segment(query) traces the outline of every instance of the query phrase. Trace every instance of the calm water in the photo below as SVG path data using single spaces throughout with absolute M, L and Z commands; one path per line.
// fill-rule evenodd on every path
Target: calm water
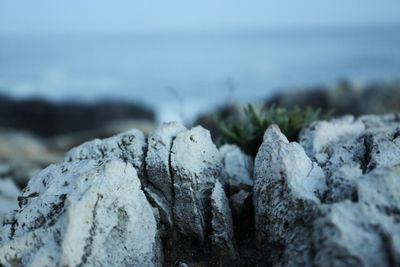
M 185 120 L 192 118 L 197 112 L 228 100 L 248 101 L 265 97 L 283 88 L 330 83 L 344 77 L 357 81 L 376 81 L 400 78 L 400 27 L 382 27 L 369 29 L 278 31 L 263 31 L 247 33 L 230 33 L 187 35 L 98 35 L 10 37 L 0 37 L 0 90 L 18 97 L 38 95 L 57 100 L 70 99 L 81 99 L 88 101 L 104 98 L 113 98 L 144 103 L 156 109 L 161 120 L 179 119 L 182 112 Z

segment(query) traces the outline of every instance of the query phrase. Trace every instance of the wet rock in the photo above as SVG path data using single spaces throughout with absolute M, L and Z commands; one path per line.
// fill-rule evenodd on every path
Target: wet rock
M 21 266 L 161 266 L 161 246 L 158 237 L 156 220 L 152 209 L 143 192 L 135 169 L 130 165 L 117 159 L 104 161 L 89 159 L 62 163 L 50 166 L 31 179 L 27 187 L 19 198 L 20 208 L 1 230 L 0 238 L 0 263 L 5 266 L 14 266 L 16 261 Z
M 259 244 L 270 257 L 269 260 L 273 263 L 281 263 L 289 266 L 310 265 L 312 259 L 309 258 L 309 252 L 312 247 L 311 237 L 313 229 L 313 223 L 319 213 L 320 200 L 326 189 L 324 174 L 320 168 L 308 158 L 302 147 L 296 143 L 290 143 L 277 126 L 273 125 L 266 130 L 263 142 L 255 160 L 255 172 L 254 197 L 256 221 L 256 227 Z
M 253 162 L 250 156 L 246 155 L 235 145 L 224 145 L 219 149 L 223 158 L 223 162 L 227 175 L 227 182 L 229 186 L 230 195 L 238 192 L 241 190 L 245 190 L 251 192 L 253 184 L 253 180 L 252 176 L 253 170 Z
M 220 182 L 217 181 L 212 192 L 211 198 L 212 214 L 212 231 L 211 239 L 214 245 L 219 252 L 219 256 L 223 259 L 225 258 L 231 260 L 235 259 L 237 256 L 233 227 L 232 215 L 228 199 L 222 186 Z

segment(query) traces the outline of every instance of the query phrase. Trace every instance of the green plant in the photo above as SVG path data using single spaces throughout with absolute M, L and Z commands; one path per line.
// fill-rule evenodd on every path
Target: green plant
M 232 143 L 237 145 L 246 153 L 254 157 L 256 154 L 263 140 L 263 136 L 266 129 L 272 124 L 277 124 L 290 141 L 297 141 L 300 130 L 310 123 L 317 120 L 326 119 L 330 116 L 331 112 L 326 113 L 322 113 L 320 109 L 315 110 L 311 108 L 302 109 L 296 106 L 291 109 L 287 109 L 282 107 L 270 106 L 272 107 L 257 110 L 253 105 L 249 104 L 244 110 L 244 113 L 234 113 L 229 119 L 223 120 L 217 120 L 220 138 L 219 143 L 221 144 Z

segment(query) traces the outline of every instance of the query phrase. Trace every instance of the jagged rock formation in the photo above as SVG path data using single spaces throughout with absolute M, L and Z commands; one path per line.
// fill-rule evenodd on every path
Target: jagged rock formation
M 5 224 L 0 233 L 0 265 L 9 266 L 151 266 L 172 265 L 178 260 L 190 264 L 197 262 L 207 263 L 211 261 L 208 256 L 226 255 L 226 262 L 236 258 L 232 225 L 232 217 L 224 187 L 229 179 L 224 168 L 221 155 L 213 143 L 208 132 L 199 126 L 189 130 L 176 123 L 169 123 L 161 126 L 153 132 L 147 141 L 143 133 L 136 129 L 105 140 L 95 140 L 84 144 L 68 152 L 63 162 L 50 166 L 32 178 L 19 199 L 20 209 L 6 219 Z M 209 248 L 199 254 L 199 259 L 193 257 L 193 250 L 200 247 Z M 179 244 L 189 244 L 186 248 L 180 249 Z
M 255 177 L 254 196 L 257 232 L 259 244 L 269 256 L 268 260 L 274 263 L 282 261 L 289 266 L 311 266 L 308 256 L 312 246 L 311 242 L 312 224 L 318 215 L 319 199 L 326 189 L 324 175 L 321 169 L 307 157 L 302 147 L 297 143 L 290 143 L 280 131 L 278 127 L 273 125 L 265 132 L 264 140 L 255 160 Z
M 276 127 L 269 128 L 265 134 L 264 141 L 256 158 L 254 195 L 257 233 L 260 244 L 267 256 L 268 264 L 287 266 L 398 266 L 400 262 L 400 222 L 399 218 L 400 202 L 400 130 L 399 117 L 395 115 L 381 116 L 364 116 L 358 119 L 349 116 L 327 122 L 317 122 L 304 129 L 300 137 L 301 148 L 297 143 L 289 143 Z
M 69 151 L 63 161 L 48 167 L 33 177 L 18 199 L 19 208 L 5 217 L 3 226 L 0 230 L 0 266 L 400 266 L 400 115 L 383 116 L 345 117 L 329 121 L 317 122 L 302 130 L 299 143 L 290 143 L 277 126 L 271 126 L 267 131 L 254 163 L 235 146 L 226 145 L 217 150 L 207 130 L 200 127 L 188 129 L 177 123 L 166 123 L 157 128 L 147 137 L 139 130 L 132 130 L 107 139 L 88 142 Z

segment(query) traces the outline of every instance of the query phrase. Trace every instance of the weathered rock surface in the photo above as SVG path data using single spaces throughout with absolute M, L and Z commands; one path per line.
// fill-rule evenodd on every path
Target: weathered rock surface
M 223 163 L 226 171 L 227 177 L 227 181 L 229 188 L 230 194 L 235 194 L 241 190 L 245 190 L 251 193 L 253 185 L 253 162 L 250 156 L 243 153 L 240 148 L 235 145 L 224 145 L 219 149 L 223 159 Z
M 91 160 L 79 160 L 50 166 L 32 179 L 19 199 L 20 208 L 1 230 L 0 262 L 6 266 L 14 266 L 13 262 L 25 266 L 133 266 L 155 266 L 160 265 L 160 242 L 158 238 L 157 225 L 152 209 L 140 187 L 140 183 L 135 169 L 130 165 L 118 160 L 105 161 Z
M 327 122 L 316 122 L 302 131 L 300 138 L 300 143 L 304 150 L 295 143 L 289 143 L 276 127 L 271 127 L 266 131 L 263 144 L 260 149 L 255 162 L 255 176 L 254 197 L 257 233 L 268 263 L 286 266 L 400 266 L 400 219 L 399 215 L 400 205 L 400 122 L 398 114 L 385 116 L 364 116 L 357 119 L 349 116 Z
M 33 177 L 18 199 L 19 208 L 8 206 L 7 210 L 16 209 L 4 217 L 4 225 L 0 230 L 0 266 L 177 266 L 324 266 L 400 266 L 400 115 L 364 116 L 357 119 L 349 116 L 329 121 L 316 122 L 302 131 L 299 143 L 290 143 L 275 125 L 267 130 L 253 166 L 252 161 L 235 146 L 225 145 L 218 150 L 211 140 L 209 132 L 200 127 L 188 129 L 177 123 L 167 123 L 154 130 L 148 138 L 139 130 L 132 130 L 107 139 L 88 142 L 69 151 L 63 161 L 48 167 Z M 0 179 L 0 208 L 3 198 L 12 203 L 19 191 Z
M 232 218 L 232 214 L 231 210 L 229 206 L 229 201 L 223 188 L 220 182 L 216 181 L 211 197 L 212 213 L 212 234 L 211 239 L 213 243 L 216 247 L 220 249 L 221 253 L 220 257 L 224 258 L 233 259 L 237 257 L 236 245 L 234 239 L 233 223 Z M 227 255 L 223 254 L 227 253 Z
M 173 211 L 174 215 L 175 224 L 183 234 L 193 236 L 199 240 L 203 241 L 210 228 L 211 216 L 211 202 L 210 200 L 211 192 L 214 187 L 216 180 L 221 178 L 221 174 L 223 167 L 220 154 L 216 147 L 211 140 L 209 132 L 200 127 L 195 127 L 193 129 L 179 133 L 175 139 L 171 151 L 171 166 L 175 198 Z
M 313 223 L 319 213 L 320 198 L 324 193 L 326 189 L 324 174 L 320 168 L 308 158 L 302 147 L 296 143 L 290 143 L 280 131 L 278 127 L 273 125 L 265 131 L 264 140 L 255 160 L 255 173 L 254 198 L 256 218 L 256 231 L 260 245 L 269 256 L 268 260 L 273 263 L 282 262 L 289 266 L 312 265 L 309 255 L 312 245 L 311 235 L 313 228 Z
M 232 217 L 228 199 L 222 186 L 226 177 L 221 154 L 212 142 L 208 132 L 199 126 L 189 130 L 176 123 L 169 123 L 161 126 L 153 132 L 148 141 L 142 132 L 133 130 L 102 140 L 93 140 L 71 150 L 65 157 L 63 162 L 50 166 L 32 178 L 26 188 L 18 199 L 20 207 L 15 213 L 8 216 L 0 233 L 0 265 L 11 266 L 20 264 L 27 266 L 162 266 L 165 252 L 168 265 L 181 260 L 190 264 L 195 262 L 210 263 L 207 254 L 214 256 L 212 246 L 231 261 L 236 254 L 234 243 Z M 203 250 L 196 259 L 192 258 L 199 246 Z M 180 250 L 179 243 L 192 245 Z

